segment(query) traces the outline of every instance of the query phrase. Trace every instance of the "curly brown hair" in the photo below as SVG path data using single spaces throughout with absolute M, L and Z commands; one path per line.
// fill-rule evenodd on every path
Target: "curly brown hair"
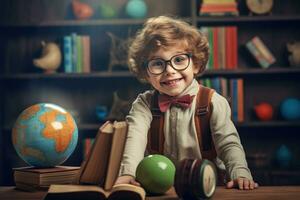
M 146 81 L 147 72 L 144 64 L 149 58 L 150 54 L 160 49 L 176 45 L 180 42 L 182 43 L 188 52 L 192 54 L 192 58 L 194 66 L 200 66 L 200 69 L 197 75 L 202 73 L 205 69 L 208 60 L 209 54 L 209 46 L 207 38 L 195 27 L 180 19 L 166 16 L 161 16 L 157 17 L 149 18 L 144 24 L 142 29 L 138 31 L 135 38 L 132 42 L 129 48 L 128 57 L 128 64 L 130 71 L 134 73 L 141 81 Z

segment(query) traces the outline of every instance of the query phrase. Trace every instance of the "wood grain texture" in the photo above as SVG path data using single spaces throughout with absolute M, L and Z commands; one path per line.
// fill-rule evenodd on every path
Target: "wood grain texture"
M 221 187 L 217 187 L 215 194 L 212 198 L 214 200 L 241 200 L 239 199 L 248 200 L 254 200 L 252 199 L 259 200 L 282 200 L 286 199 L 291 200 L 296 200 L 300 199 L 300 186 L 275 186 L 273 187 L 259 187 L 259 189 L 246 191 L 247 190 L 227 189 Z M 19 200 L 41 200 L 45 197 L 46 191 L 41 191 L 32 193 L 28 192 L 24 192 L 14 189 L 14 187 L 0 187 L 0 194 L 1 200 L 12 200 L 10 199 Z M 163 196 L 147 197 L 146 200 L 176 200 L 178 199 L 174 192 L 172 188 L 167 194 Z

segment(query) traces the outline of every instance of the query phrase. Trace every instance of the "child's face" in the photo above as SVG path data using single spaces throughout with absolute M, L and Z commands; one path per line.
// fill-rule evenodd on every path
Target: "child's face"
M 177 45 L 172 47 L 166 48 L 161 48 L 156 52 L 150 55 L 149 61 L 150 60 L 158 58 L 165 60 L 173 59 L 173 63 L 180 62 L 181 59 L 188 59 L 187 68 L 181 71 L 179 71 L 170 66 L 170 62 L 168 62 L 164 72 L 158 75 L 152 74 L 147 70 L 148 75 L 147 79 L 153 87 L 161 93 L 166 94 L 170 96 L 176 96 L 180 94 L 190 85 L 194 78 L 194 74 L 195 74 L 199 71 L 199 67 L 193 65 L 192 59 L 188 57 L 181 58 L 181 56 L 177 57 L 176 55 L 181 55 L 189 53 L 181 45 Z

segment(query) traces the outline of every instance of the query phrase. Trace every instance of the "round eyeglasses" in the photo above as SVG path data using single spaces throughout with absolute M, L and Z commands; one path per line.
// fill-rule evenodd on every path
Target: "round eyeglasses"
M 182 71 L 186 69 L 189 65 L 190 63 L 190 59 L 192 55 L 189 53 L 182 53 L 184 54 L 179 54 L 172 56 L 169 60 L 165 60 L 161 58 L 158 58 L 152 59 L 145 63 L 148 71 L 152 74 L 157 75 L 161 74 L 165 71 L 168 64 L 174 69 L 178 71 Z

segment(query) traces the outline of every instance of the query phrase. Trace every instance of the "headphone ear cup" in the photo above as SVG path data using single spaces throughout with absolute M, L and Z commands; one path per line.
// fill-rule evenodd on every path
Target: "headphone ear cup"
M 214 193 L 216 186 L 217 176 L 216 169 L 213 163 L 206 159 L 202 160 L 196 159 L 183 159 L 179 164 L 176 169 L 174 187 L 178 197 L 183 199 L 194 200 L 206 198 L 210 198 Z
M 180 162 L 179 166 L 176 170 L 175 179 L 175 190 L 178 196 L 178 197 L 183 198 L 188 194 L 189 183 L 190 169 L 192 164 L 192 160 L 190 159 L 185 159 Z

